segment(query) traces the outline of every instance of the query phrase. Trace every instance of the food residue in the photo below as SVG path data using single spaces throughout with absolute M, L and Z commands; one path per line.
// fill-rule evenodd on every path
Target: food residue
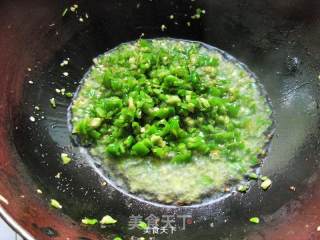
M 98 223 L 98 220 L 93 218 L 94 219 L 90 218 L 87 218 L 87 217 L 83 219 L 82 218 L 81 222 L 86 225 L 94 225 Z
M 105 216 L 101 219 L 100 224 L 105 225 L 113 224 L 117 223 L 117 220 L 108 215 Z
M 51 199 L 50 202 L 51 206 L 57 209 L 62 209 L 62 205 L 56 200 L 55 199 Z
M 267 190 L 272 185 L 272 181 L 268 178 L 267 178 L 264 180 L 263 181 L 261 184 L 261 188 L 264 190 Z
M 65 153 L 61 153 L 61 159 L 64 165 L 65 165 L 69 164 L 72 160 L 69 156 L 69 155 Z
M 260 223 L 260 219 L 257 217 L 253 217 L 249 219 L 250 222 L 255 224 L 259 224 Z

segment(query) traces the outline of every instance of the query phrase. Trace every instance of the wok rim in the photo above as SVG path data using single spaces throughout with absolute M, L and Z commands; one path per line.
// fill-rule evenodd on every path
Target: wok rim
M 27 240 L 36 240 L 33 236 L 18 223 L 0 204 L 0 216 L 4 221 L 4 222 L 8 224 L 8 226 L 24 239 Z

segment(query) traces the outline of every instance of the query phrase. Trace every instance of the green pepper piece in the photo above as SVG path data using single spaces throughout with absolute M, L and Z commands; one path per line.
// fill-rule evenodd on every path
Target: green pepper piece
M 51 206 L 57 209 L 62 209 L 62 205 L 56 200 L 55 199 L 51 199 L 50 202 Z
M 192 152 L 190 151 L 186 151 L 182 152 L 177 153 L 177 155 L 172 158 L 171 161 L 172 163 L 177 164 L 187 163 L 191 161 L 192 157 Z
M 133 154 L 137 155 L 138 156 L 146 156 L 150 151 L 150 150 L 145 144 L 142 140 L 141 142 L 139 142 L 134 145 L 133 144 L 132 150 Z
M 255 224 L 259 224 L 260 223 L 260 219 L 257 217 L 253 217 L 249 219 L 250 222 Z
M 69 164 L 72 160 L 69 156 L 69 155 L 65 153 L 61 153 L 61 159 L 64 165 L 65 165 Z
M 243 185 L 239 185 L 241 186 L 238 186 L 237 190 L 242 193 L 246 193 L 249 189 L 249 186 Z
M 152 150 L 153 154 L 157 157 L 161 159 L 164 159 L 168 157 L 168 148 L 164 147 L 165 148 L 161 147 L 163 148 L 158 147 L 154 147 Z
M 174 116 L 175 112 L 175 109 L 172 107 L 165 107 L 161 108 L 152 113 L 152 116 L 155 117 L 162 119 L 167 118 L 173 116 Z
M 140 221 L 138 225 L 138 228 L 142 230 L 146 230 L 148 228 L 148 224 L 142 221 Z
M 108 225 L 117 223 L 117 220 L 108 215 L 105 216 L 101 219 L 100 224 L 104 225 Z
M 169 95 L 166 100 L 167 104 L 172 105 L 179 105 L 180 101 L 181 103 L 181 98 L 180 100 L 179 96 L 173 95 Z
M 106 148 L 107 153 L 113 156 L 119 157 L 120 156 L 124 154 L 125 153 L 125 149 L 122 143 L 118 142 L 119 143 L 113 143 L 109 144 Z
M 87 218 L 82 219 L 81 222 L 86 225 L 94 225 L 98 223 L 98 220 L 97 219 L 93 219 L 89 218 L 85 217 Z
M 261 188 L 264 190 L 265 190 L 269 189 L 272 184 L 272 181 L 268 178 L 264 180 L 261 184 Z

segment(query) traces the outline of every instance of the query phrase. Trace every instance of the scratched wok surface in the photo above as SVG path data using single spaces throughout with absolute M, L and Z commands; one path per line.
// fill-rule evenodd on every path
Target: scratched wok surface
M 76 2 L 40 0 L 31 1 L 3 0 L 0 4 L 0 81 L 1 85 L 0 106 L 0 215 L 28 239 L 112 239 L 118 235 L 126 239 L 144 236 L 141 230 L 130 230 L 129 217 L 140 215 L 145 218 L 153 214 L 158 217 L 191 215 L 184 231 L 180 219 L 175 222 L 179 229 L 172 234 L 155 234 L 156 239 L 255 239 L 320 239 L 320 233 L 315 230 L 320 222 L 320 194 L 318 190 L 319 176 L 319 113 L 320 3 L 314 0 L 260 1 L 239 0 L 211 1 L 198 0 L 194 1 L 142 0 L 80 1 Z M 82 77 L 92 63 L 92 58 L 122 43 L 138 39 L 143 32 L 146 38 L 169 37 L 201 41 L 224 50 L 246 64 L 258 77 L 268 93 L 273 105 L 276 128 L 269 156 L 262 166 L 262 174 L 269 176 L 273 181 L 271 189 L 265 192 L 260 189 L 258 183 L 253 183 L 247 194 L 234 193 L 218 200 L 187 207 L 166 206 L 143 201 L 118 190 L 109 184 L 103 186 L 104 179 L 101 173 L 95 171 L 100 167 L 90 164 L 76 146 L 72 144 L 67 126 L 67 108 L 71 100 L 58 95 L 54 89 L 65 88 L 69 91 L 75 91 Z M 101 217 L 109 214 L 118 220 L 118 224 L 102 229 L 98 226 L 88 227 L 79 224 L 83 217 Z M 65 167 L 60 163 L 59 156 L 62 151 L 73 154 L 74 161 Z M 52 197 L 63 204 L 62 210 L 51 209 L 48 203 Z M 197 8 L 205 9 L 207 13 L 198 20 L 191 19 Z M 69 11 L 62 17 L 63 10 L 75 3 L 80 5 L 76 13 Z M 261 223 L 257 225 L 250 224 L 248 218 L 259 215 Z M 58 106 L 54 110 L 48 100 L 54 96 Z M 70 63 L 62 68 L 59 63 L 70 57 Z M 168 28 L 164 31 L 160 30 L 163 24 Z M 62 72 L 69 72 L 69 77 L 63 76 Z M 44 194 L 37 194 L 37 189 L 41 189 Z M 37 121 L 29 121 L 32 115 Z M 173 20 L 168 16 L 175 15 Z M 40 112 L 34 107 L 39 106 Z

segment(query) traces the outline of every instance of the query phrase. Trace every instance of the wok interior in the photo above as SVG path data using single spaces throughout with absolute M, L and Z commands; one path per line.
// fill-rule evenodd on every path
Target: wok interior
M 104 235 L 115 234 L 130 236 L 135 233 L 128 230 L 128 219 L 130 215 L 149 216 L 151 213 L 158 216 L 165 214 L 191 214 L 195 223 L 183 231 L 175 233 L 172 239 L 221 238 L 238 239 L 254 229 L 248 224 L 248 218 L 256 215 L 263 216 L 267 224 L 259 225 L 260 230 L 279 216 L 275 212 L 295 196 L 287 189 L 293 185 L 301 192 L 317 169 L 318 153 L 319 91 L 318 87 L 319 63 L 319 54 L 318 41 L 320 33 L 319 23 L 319 4 L 315 1 L 207 1 L 161 1 L 79 1 L 80 11 L 89 15 L 89 19 L 82 23 L 71 13 L 62 18 L 62 12 L 67 3 L 55 5 L 46 1 L 32 3 L 39 13 L 50 5 L 55 16 L 42 16 L 46 23 L 56 23 L 53 27 L 34 21 L 28 25 L 28 39 L 22 38 L 16 42 L 27 49 L 24 54 L 29 56 L 30 62 L 24 68 L 28 66 L 33 70 L 26 75 L 20 107 L 13 110 L 14 124 L 12 128 L 15 145 L 34 182 L 45 192 L 47 198 L 54 198 L 63 203 L 63 212 L 78 222 L 85 216 L 100 217 L 107 213 L 115 217 L 120 222 L 114 227 L 102 230 Z M 91 59 L 123 42 L 134 40 L 140 37 L 143 32 L 146 38 L 169 37 L 201 41 L 222 49 L 244 62 L 258 77 L 266 89 L 272 102 L 276 124 L 276 130 L 269 156 L 262 168 L 262 174 L 270 177 L 274 183 L 269 192 L 262 192 L 256 182 L 247 194 L 233 194 L 217 201 L 189 207 L 178 207 L 164 206 L 143 201 L 118 190 L 110 185 L 102 186 L 103 178 L 96 172 L 76 146 L 72 144 L 67 126 L 67 118 L 66 111 L 71 99 L 56 95 L 55 89 L 64 87 L 71 91 L 75 90 L 84 74 L 92 63 Z M 59 162 L 59 154 L 64 150 L 75 154 L 73 163 L 63 167 Z M 198 20 L 189 19 L 198 7 L 206 10 L 205 16 Z M 60 64 L 67 56 L 71 59 L 69 65 L 65 68 L 70 77 L 63 77 Z M 34 105 L 40 106 L 42 119 L 34 123 L 30 122 L 29 117 L 36 115 Z M 57 101 L 57 108 L 53 110 L 48 100 L 54 96 Z M 167 31 L 161 31 L 161 24 L 167 25 Z M 172 14 L 176 15 L 174 21 L 168 17 Z M 54 177 L 61 171 L 61 178 Z M 40 25 L 43 32 L 36 31 Z M 35 62 L 33 55 L 40 57 Z M 192 26 L 186 25 L 189 20 Z M 161 238 L 168 239 L 168 235 Z

